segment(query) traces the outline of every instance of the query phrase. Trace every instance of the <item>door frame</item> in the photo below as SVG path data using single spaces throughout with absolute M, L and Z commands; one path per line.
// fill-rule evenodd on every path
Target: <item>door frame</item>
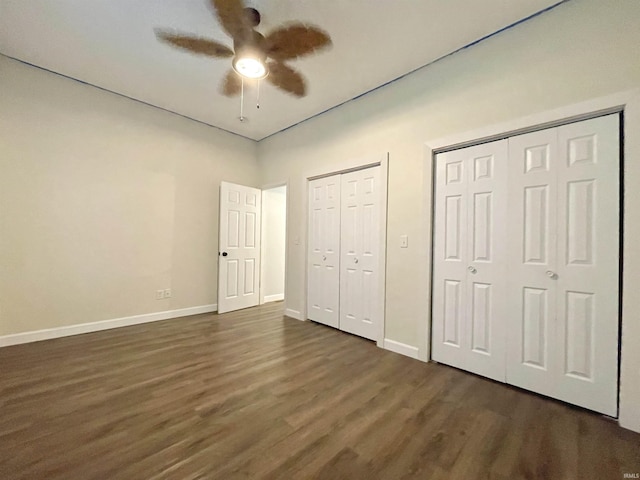
M 640 236 L 640 209 L 632 207 L 640 201 L 640 196 L 624 186 L 634 186 L 640 184 L 640 136 L 628 135 L 632 132 L 640 132 L 640 88 L 598 98 L 519 118 L 442 138 L 430 140 L 424 143 L 423 198 L 424 211 L 421 217 L 423 236 L 422 243 L 428 250 L 423 263 L 421 283 L 422 291 L 427 292 L 427 308 L 420 322 L 422 334 L 418 336 L 418 359 L 430 362 L 431 356 L 432 292 L 433 264 L 433 222 L 435 167 L 435 155 L 442 152 L 506 138 L 517 135 L 613 113 L 622 113 L 621 122 L 622 133 L 627 132 L 627 136 L 622 135 L 620 193 L 621 197 L 620 214 L 620 268 L 619 371 L 618 393 L 619 398 L 618 422 L 623 427 L 640 432 L 640 383 L 635 380 L 636 373 L 640 368 L 640 322 L 634 321 L 634 312 L 640 311 L 640 296 L 634 295 L 633 286 L 638 280 L 640 268 L 640 249 L 634 249 L 625 239 L 628 234 L 631 238 Z
M 303 215 L 305 228 L 303 245 L 304 261 L 304 292 L 302 310 L 299 314 L 298 320 L 307 321 L 307 303 L 308 271 L 307 264 L 309 244 L 308 232 L 309 228 L 309 199 L 309 182 L 314 179 L 361 170 L 371 167 L 381 166 L 380 176 L 381 196 L 380 225 L 381 225 L 379 237 L 380 255 L 378 266 L 380 273 L 380 283 L 382 295 L 380 306 L 380 316 L 381 320 L 376 341 L 378 347 L 383 348 L 385 334 L 386 312 L 386 269 L 387 239 L 388 181 L 389 153 L 385 152 L 335 163 L 330 165 L 311 169 L 302 175 L 302 190 L 305 194 Z
M 264 258 L 265 254 L 264 245 L 265 236 L 264 207 L 264 191 L 282 186 L 286 187 L 285 216 L 285 250 L 284 281 L 284 291 L 286 294 L 288 254 L 288 245 L 289 221 L 289 180 L 284 180 L 282 181 L 265 184 L 260 187 L 262 199 L 261 208 L 261 263 L 259 287 L 259 305 L 265 304 L 263 292 L 264 288 Z

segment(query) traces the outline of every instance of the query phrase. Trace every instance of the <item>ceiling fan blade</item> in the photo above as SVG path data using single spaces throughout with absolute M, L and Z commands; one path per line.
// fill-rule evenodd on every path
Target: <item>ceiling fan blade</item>
M 293 23 L 277 29 L 270 33 L 266 37 L 266 52 L 269 57 L 278 60 L 287 60 L 310 54 L 322 48 L 330 46 L 332 42 L 329 35 L 325 32 L 317 27 L 300 23 Z
M 221 91 L 223 95 L 231 97 L 240 94 L 242 86 L 242 81 L 239 75 L 232 69 L 227 72 L 227 73 L 221 85 Z
M 306 95 L 306 82 L 303 76 L 290 67 L 282 63 L 276 62 L 269 62 L 268 65 L 269 74 L 265 79 L 275 86 L 287 92 L 297 96 L 302 97 Z
M 252 30 L 249 20 L 245 11 L 245 7 L 242 0 L 209 0 L 215 11 L 219 21 L 224 30 L 235 40 L 243 40 L 249 35 Z
M 224 45 L 212 40 L 180 34 L 175 34 L 160 30 L 155 31 L 157 39 L 173 46 L 186 50 L 193 53 L 219 58 L 227 58 L 233 56 L 233 51 Z

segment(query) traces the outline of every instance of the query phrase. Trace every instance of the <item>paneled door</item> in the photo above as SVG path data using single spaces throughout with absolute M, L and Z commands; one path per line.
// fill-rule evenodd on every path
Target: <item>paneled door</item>
M 218 287 L 218 312 L 222 313 L 258 305 L 259 301 L 261 197 L 261 190 L 246 186 L 221 181 L 220 193 L 219 240 Z
M 619 119 L 617 115 L 609 115 L 556 128 L 510 138 L 509 205 L 509 268 L 510 272 L 508 317 L 510 322 L 508 342 L 507 382 L 612 416 L 617 414 L 619 234 Z
M 340 200 L 341 192 L 340 175 L 316 179 L 309 182 L 309 235 L 307 313 L 307 318 L 336 328 L 339 328 L 339 301 L 340 271 L 339 267 L 340 257 Z
M 380 183 L 380 166 L 341 174 L 340 281 L 340 329 L 375 341 L 380 337 L 382 290 L 380 283 L 380 214 L 381 206 Z
M 435 208 L 434 219 L 432 356 L 434 360 L 501 381 L 505 380 L 506 301 L 504 292 L 506 287 L 506 199 L 507 177 L 507 140 L 502 140 L 436 155 Z

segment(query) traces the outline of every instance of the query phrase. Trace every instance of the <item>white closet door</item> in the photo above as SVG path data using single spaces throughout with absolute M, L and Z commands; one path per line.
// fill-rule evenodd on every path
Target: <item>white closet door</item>
M 556 129 L 551 129 L 509 138 L 509 188 L 508 235 L 509 239 L 508 328 L 507 382 L 529 390 L 540 391 L 545 382 L 550 381 L 548 377 L 554 358 L 556 346 L 551 344 L 556 335 L 554 318 L 556 306 L 556 283 L 549 273 L 557 271 L 557 214 L 558 210 L 556 165 L 558 161 L 557 134 Z
M 612 115 L 510 139 L 510 149 L 514 157 L 510 174 L 512 217 L 510 257 L 517 264 L 518 277 L 511 282 L 509 319 L 514 322 L 510 335 L 507 378 L 510 383 L 609 415 L 617 414 L 619 211 L 619 117 Z M 540 179 L 523 180 L 531 166 L 539 166 L 550 174 L 540 173 Z M 515 221 L 523 211 L 525 216 L 521 225 Z M 550 152 L 546 157 L 539 152 Z M 545 136 L 546 146 L 540 139 Z
M 561 351 L 559 366 L 562 381 L 558 383 L 557 398 L 612 416 L 617 414 L 619 267 L 619 118 L 617 114 L 559 127 L 558 132 L 560 160 L 558 166 L 558 226 L 558 264 L 556 277 L 558 296 L 557 308 L 559 353 Z
M 378 340 L 381 319 L 380 310 L 381 295 L 379 265 L 380 245 L 380 211 L 381 207 L 380 184 L 380 166 L 363 169 L 341 175 L 341 227 L 340 322 L 340 329 L 369 339 Z
M 466 326 L 466 285 L 468 261 L 468 250 L 466 244 L 468 238 L 467 211 L 468 196 L 467 187 L 467 171 L 469 164 L 465 161 L 467 154 L 464 150 L 457 150 L 436 155 L 436 167 L 434 227 L 432 324 L 432 359 L 464 370 L 469 368 L 466 352 L 467 339 Z
M 309 181 L 309 225 L 307 314 L 307 318 L 336 328 L 339 326 L 339 296 L 340 274 L 339 264 L 340 260 L 340 196 L 341 192 L 340 175 L 332 176 Z
M 259 301 L 260 251 L 261 190 L 246 186 L 221 181 L 220 192 L 219 245 L 220 250 L 218 284 L 218 312 L 222 313 L 258 305 Z
M 506 257 L 505 253 L 507 141 L 499 141 L 440 154 L 436 158 L 436 185 L 434 235 L 433 324 L 432 344 L 434 360 L 501 381 L 505 381 L 505 274 Z

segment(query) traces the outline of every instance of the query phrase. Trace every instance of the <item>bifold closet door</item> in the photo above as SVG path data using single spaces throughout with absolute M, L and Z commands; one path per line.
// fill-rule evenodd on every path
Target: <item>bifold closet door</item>
M 512 384 L 609 415 L 615 416 L 617 412 L 619 239 L 619 119 L 616 114 L 509 138 L 509 283 L 507 381 Z
M 432 356 L 434 360 L 501 381 L 505 381 L 506 289 L 506 229 L 507 141 L 503 140 L 436 155 L 435 208 L 434 219 Z
M 340 283 L 340 329 L 376 341 L 380 335 L 382 289 L 380 283 L 380 214 L 381 206 L 380 183 L 380 167 L 377 166 L 341 175 L 341 219 L 340 236 L 341 240 Z
M 307 318 L 337 328 L 339 327 L 340 245 L 340 213 L 341 175 L 332 176 L 309 181 L 309 236 L 307 310 Z

